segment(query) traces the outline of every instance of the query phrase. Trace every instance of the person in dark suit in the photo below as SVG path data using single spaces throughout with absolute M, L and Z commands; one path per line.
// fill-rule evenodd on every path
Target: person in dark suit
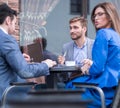
M 46 59 L 50 59 L 56 61 L 57 63 L 57 57 L 58 59 L 57 55 L 56 55 L 50 51 L 46 49 L 47 45 L 47 39 L 44 37 L 42 37 L 42 43 L 43 51 L 43 55 L 44 61 Z
M 41 62 L 42 63 L 27 63 L 27 62 L 24 58 L 21 52 L 18 44 L 16 40 L 11 34 L 13 34 L 15 31 L 15 27 L 17 16 L 17 12 L 9 7 L 7 4 L 3 3 L 1 3 L 0 6 L 0 98 L 1 100 L 2 94 L 7 87 L 9 86 L 10 82 L 17 82 L 17 76 L 20 76 L 22 78 L 27 78 L 36 77 L 44 75 L 49 75 L 49 67 L 56 65 L 56 62 L 49 59 Z
M 40 38 L 36 38 L 33 42 L 37 42 L 41 43 L 42 49 L 43 55 L 42 53 L 43 57 L 43 60 L 50 59 L 57 62 L 57 55 L 56 55 L 50 51 L 46 49 L 47 45 L 47 39 L 44 37 Z M 41 77 L 27 79 L 28 82 L 33 82 L 38 84 L 42 84 L 40 83 L 45 84 L 46 83 L 46 79 L 45 76 L 39 76 Z M 26 59 L 27 61 L 27 58 Z
M 91 19 L 96 30 L 96 36 L 92 51 L 92 60 L 88 59 L 84 59 L 82 63 L 83 63 L 83 66 L 81 68 L 83 76 L 73 79 L 67 83 L 66 88 L 76 88 L 71 84 L 74 82 L 78 82 L 93 83 L 95 84 L 102 89 L 105 95 L 105 103 L 107 108 L 110 108 L 113 98 L 115 94 L 115 89 L 118 84 L 118 78 L 120 71 L 120 26 L 119 28 L 120 19 L 115 6 L 110 2 L 102 2 L 104 3 L 100 3 L 94 7 L 94 8 L 91 15 Z M 85 93 L 81 96 L 84 98 L 89 98 L 93 100 L 93 101 L 89 106 L 89 108 L 101 108 L 101 100 L 99 95 L 98 92 L 92 89 L 87 89 Z

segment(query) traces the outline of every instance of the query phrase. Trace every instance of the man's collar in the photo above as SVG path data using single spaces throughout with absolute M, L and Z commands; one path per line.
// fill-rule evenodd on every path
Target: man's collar
M 4 28 L 0 26 L 0 28 L 4 33 L 8 34 Z
M 87 44 L 87 39 L 86 37 L 85 42 L 82 46 L 81 49 L 85 47 Z M 78 47 L 78 46 L 75 42 L 74 40 L 74 47 L 79 48 L 81 47 Z

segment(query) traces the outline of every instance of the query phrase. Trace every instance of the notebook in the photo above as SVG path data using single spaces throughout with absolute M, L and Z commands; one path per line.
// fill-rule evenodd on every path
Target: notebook
M 26 46 L 21 46 L 21 48 L 22 52 L 28 54 L 30 56 L 31 60 L 31 62 L 41 62 L 43 59 L 43 52 L 42 45 L 38 42 L 34 43 L 33 43 Z

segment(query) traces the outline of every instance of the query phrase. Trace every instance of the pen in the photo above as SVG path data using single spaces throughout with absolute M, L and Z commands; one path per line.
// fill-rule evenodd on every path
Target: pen
M 65 51 L 65 54 L 64 52 L 63 57 L 65 57 L 67 53 L 67 51 Z

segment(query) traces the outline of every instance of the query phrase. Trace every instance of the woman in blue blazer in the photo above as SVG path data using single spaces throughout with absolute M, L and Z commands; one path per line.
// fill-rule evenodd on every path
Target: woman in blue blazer
M 119 25 L 120 21 L 118 14 L 115 7 L 112 3 L 108 2 L 103 2 L 105 3 L 101 3 L 95 6 L 92 12 L 91 18 L 96 30 L 96 36 L 92 51 L 92 60 L 88 59 L 83 60 L 83 67 L 81 67 L 82 71 L 82 76 L 74 79 L 67 83 L 66 88 L 74 88 L 74 85 L 73 87 L 72 82 L 77 82 L 96 83 L 104 92 L 105 96 L 105 100 L 106 106 L 110 107 L 109 106 L 112 102 L 113 97 L 115 92 L 115 89 L 114 89 L 118 84 L 118 78 L 120 71 L 120 29 Z M 85 98 L 90 98 L 94 100 L 92 104 L 87 107 L 91 108 L 101 108 L 100 97 L 98 93 L 92 89 L 93 90 L 89 89 L 82 95 L 84 99 Z

